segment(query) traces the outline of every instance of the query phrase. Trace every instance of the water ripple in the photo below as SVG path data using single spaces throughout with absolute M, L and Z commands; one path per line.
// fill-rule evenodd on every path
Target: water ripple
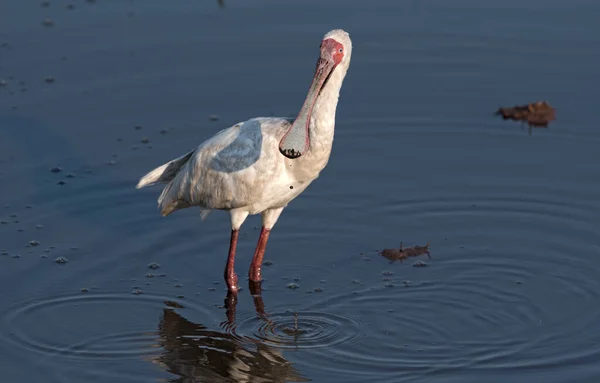
M 356 342 L 362 337 L 360 330 L 361 322 L 351 316 L 331 313 L 312 311 L 303 311 L 296 317 L 292 312 L 272 313 L 265 317 L 257 316 L 245 318 L 230 326 L 226 327 L 227 332 L 240 339 L 244 338 L 253 342 L 258 341 L 267 346 L 284 349 L 310 349 L 328 347 L 338 347 L 342 344 Z M 237 334 L 251 334 L 243 337 Z
M 152 294 L 130 295 L 132 294 L 91 293 L 85 294 L 54 296 L 22 304 L 7 311 L 2 318 L 2 330 L 0 337 L 20 348 L 39 353 L 50 355 L 57 355 L 73 358 L 119 359 L 126 358 L 138 358 L 142 355 L 155 355 L 160 353 L 159 335 L 153 322 L 145 329 L 134 319 L 143 314 L 147 318 L 157 318 L 165 307 L 185 308 L 201 312 L 205 310 L 190 303 Z M 109 333 L 102 330 L 98 330 L 94 320 L 103 313 L 106 321 L 111 322 L 113 330 Z M 113 311 L 114 316 L 106 317 L 106 311 Z M 39 326 L 44 323 L 43 329 Z

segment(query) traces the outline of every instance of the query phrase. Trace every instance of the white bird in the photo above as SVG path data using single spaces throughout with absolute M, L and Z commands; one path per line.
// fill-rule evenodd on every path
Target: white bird
M 262 228 L 249 273 L 249 280 L 260 283 L 262 262 L 270 232 L 285 207 L 317 178 L 328 162 L 333 144 L 336 111 L 340 90 L 351 60 L 352 44 L 348 33 L 339 28 L 325 33 L 320 48 L 320 55 L 309 91 L 296 119 L 278 118 L 254 118 L 221 131 L 201 144 L 194 150 L 153 170 L 141 178 L 136 188 L 140 188 L 157 183 L 167 184 L 159 197 L 158 202 L 162 215 L 166 216 L 176 210 L 194 206 L 200 206 L 202 219 L 206 218 L 211 210 L 229 210 L 232 230 L 228 258 L 225 270 L 225 280 L 230 292 L 237 293 L 237 276 L 234 270 L 234 261 L 239 230 L 248 215 L 262 214 Z

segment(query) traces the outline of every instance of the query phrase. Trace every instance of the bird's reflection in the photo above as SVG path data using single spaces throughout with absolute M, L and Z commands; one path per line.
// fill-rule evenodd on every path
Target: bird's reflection
M 163 352 L 157 360 L 167 371 L 179 377 L 170 381 L 174 383 L 219 382 L 305 382 L 310 380 L 302 377 L 284 356 L 281 350 L 269 346 L 257 340 L 246 340 L 233 334 L 209 329 L 204 325 L 191 322 L 183 317 L 173 309 L 165 307 L 159 325 L 158 331 Z M 226 320 L 222 325 L 227 328 L 234 328 L 238 295 L 229 293 L 225 299 Z M 266 319 L 260 283 L 251 282 L 249 287 L 254 300 L 255 309 L 259 317 Z

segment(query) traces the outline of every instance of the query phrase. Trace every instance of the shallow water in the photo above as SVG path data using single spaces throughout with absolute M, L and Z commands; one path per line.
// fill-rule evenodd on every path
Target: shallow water
M 73 1 L 42 6 L 39 2 L 7 1 L 0 3 L 0 378 L 1 382 L 234 382 L 238 381 L 391 382 L 597 382 L 600 377 L 600 334 L 595 330 L 600 319 L 599 161 L 596 105 L 600 6 L 594 1 L 458 1 L 223 1 Z M 221 279 L 230 234 L 227 214 L 215 212 L 203 223 L 193 208 L 162 218 L 155 209 L 159 188 L 133 189 L 138 178 L 151 168 L 180 155 L 221 129 L 254 116 L 293 116 L 304 99 L 323 33 L 338 26 L 351 32 L 355 51 L 339 103 L 333 155 L 322 176 L 285 210 L 270 239 L 261 296 L 244 281 L 261 220 L 249 218 L 241 233 L 236 267 L 244 288 L 234 306 Z M 497 107 L 546 99 L 557 108 L 557 120 L 547 128 L 529 129 L 492 115 Z M 406 245 L 430 243 L 433 257 L 390 263 L 376 251 L 402 242 Z M 428 267 L 411 267 L 419 259 Z

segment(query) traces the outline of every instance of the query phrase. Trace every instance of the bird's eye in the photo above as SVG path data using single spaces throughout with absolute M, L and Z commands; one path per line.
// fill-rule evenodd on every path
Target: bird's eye
M 339 53 L 343 53 L 343 48 L 339 48 Z

